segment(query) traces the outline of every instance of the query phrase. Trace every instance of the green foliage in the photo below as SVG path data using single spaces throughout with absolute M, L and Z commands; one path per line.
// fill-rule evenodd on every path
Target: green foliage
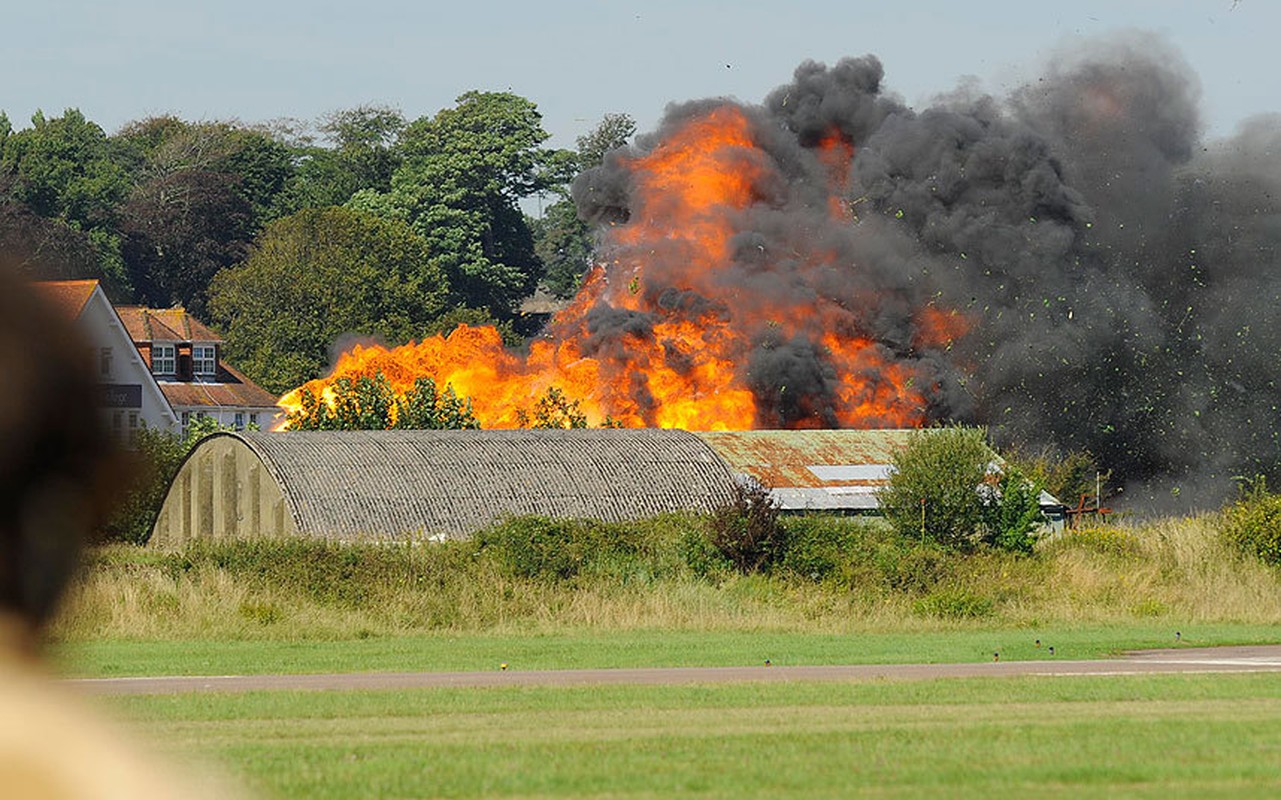
M 225 335 L 229 359 L 270 392 L 282 393 L 321 374 L 330 361 L 329 349 L 339 337 L 352 334 L 380 337 L 394 344 L 416 339 L 443 309 L 448 286 L 428 254 L 426 243 L 403 223 L 343 208 L 311 209 L 271 223 L 257 239 L 252 254 L 243 265 L 218 273 L 210 288 L 210 318 Z
M 402 162 L 394 143 L 406 124 L 403 116 L 397 109 L 376 105 L 364 105 L 338 111 L 324 117 L 318 129 L 330 143 L 330 147 L 312 146 L 299 148 L 295 154 L 299 163 L 280 204 L 291 211 L 345 204 L 359 191 L 388 192 L 392 175 Z
M 580 401 L 570 398 L 561 390 L 554 386 L 549 388 L 535 403 L 532 414 L 521 408 L 517 413 L 518 426 L 539 429 L 580 429 L 588 427 L 586 415 L 580 411 Z
M 1030 553 L 1033 543 L 1032 532 L 1040 521 L 1039 500 L 1040 486 L 1011 464 L 997 473 L 992 469 L 996 456 L 986 444 L 982 429 L 950 427 L 918 432 L 904 449 L 895 454 L 889 483 L 877 494 L 882 511 L 899 535 L 934 542 L 949 548 L 969 549 L 980 543 L 1015 552 Z
M 850 524 L 849 520 L 836 517 L 800 516 L 781 520 L 788 530 L 787 540 L 788 545 L 781 563 L 782 569 L 799 577 L 817 581 L 829 580 L 838 576 L 856 551 L 860 523 Z
M 962 549 L 973 546 L 984 521 L 984 505 L 977 488 L 985 481 L 993 454 L 986 444 L 981 429 L 949 427 L 917 432 L 907 446 L 894 455 L 892 472 L 887 485 L 878 495 L 881 510 L 899 534 Z
M 1240 484 L 1237 498 L 1223 510 L 1222 536 L 1231 546 L 1270 565 L 1281 566 L 1281 495 L 1269 493 L 1264 476 L 1257 476 Z
M 626 523 L 605 523 L 588 520 L 564 520 L 538 516 L 512 517 L 477 533 L 475 540 L 481 556 L 495 559 L 503 572 L 514 577 L 544 581 L 571 581 L 582 575 L 611 578 L 625 583 L 653 581 L 678 574 L 685 568 L 673 543 L 696 521 L 681 515 L 665 515 L 642 521 Z
M 123 495 L 116 510 L 105 524 L 102 533 L 105 540 L 144 544 L 149 537 L 152 525 L 174 476 L 190 448 L 190 441 L 169 433 L 145 427 L 138 431 L 134 450 L 129 454 L 133 473 L 132 490 Z
M 934 543 L 901 536 L 882 520 L 815 515 L 782 518 L 781 523 L 788 528 L 786 553 L 780 565 L 783 572 L 807 580 L 832 583 L 846 589 L 889 594 L 894 593 L 919 594 L 930 591 L 940 582 L 951 576 L 963 557 Z
M 227 542 L 209 541 L 194 542 L 181 553 L 165 557 L 171 572 L 186 572 L 206 567 L 224 570 L 233 576 L 254 579 L 279 589 L 297 593 L 319 603 L 344 608 L 355 608 L 377 599 L 380 591 L 397 587 L 429 587 L 446 567 L 451 554 L 410 545 L 382 544 L 359 545 L 300 538 Z M 241 610 L 263 624 L 263 615 L 279 614 L 273 609 Z
M 531 226 L 535 244 L 535 251 L 545 269 L 543 284 L 552 295 L 562 298 L 572 297 L 580 288 L 583 277 L 590 267 L 594 251 L 592 244 L 590 227 L 578 215 L 576 207 L 571 200 L 563 199 L 549 206 L 544 212 L 543 216 L 532 222 Z
M 533 103 L 512 93 L 470 92 L 460 95 L 454 107 L 415 121 L 404 129 L 399 143 L 403 161 L 392 176 L 389 192 L 363 191 L 352 198 L 351 205 L 408 222 L 427 242 L 430 253 L 444 271 L 457 304 L 487 309 L 498 317 L 511 317 L 517 300 L 531 292 L 542 275 L 528 223 L 516 204 L 520 199 L 568 181 L 570 169 L 568 154 L 541 147 L 549 135 L 541 126 L 541 117 Z
M 950 619 L 969 619 L 991 617 L 995 611 L 995 603 L 991 598 L 960 587 L 942 587 L 915 601 L 912 608 L 917 615 Z
M 1042 519 L 1039 502 L 1040 486 L 1026 476 L 1015 466 L 1007 464 L 997 480 L 994 490 L 983 494 L 983 540 L 1001 550 L 1030 554 L 1035 540 L 1032 534 Z
M 780 523 L 778 508 L 767 490 L 754 484 L 749 486 L 737 486 L 732 500 L 714 511 L 708 523 L 708 540 L 740 573 L 747 575 L 768 570 L 783 561 L 788 545 L 788 529 Z
M 98 125 L 88 120 L 77 109 L 67 109 L 61 117 L 47 118 L 39 111 L 33 116 L 31 128 L 9 133 L 0 140 L 0 196 L 22 203 L 37 215 L 58 220 L 87 234 L 96 252 L 100 278 L 105 278 L 112 296 L 127 297 L 130 291 L 120 251 L 120 241 L 114 227 L 116 208 L 129 190 L 129 176 L 122 162 L 122 155 Z
M 355 380 L 340 378 L 331 385 L 332 403 L 327 403 L 307 388 L 300 395 L 301 410 L 288 415 L 287 423 L 290 430 L 474 429 L 479 427 L 469 400 L 460 400 L 449 386 L 441 393 L 431 378 L 418 378 L 411 390 L 397 395 L 384 374 L 379 373 L 372 378 L 363 375 Z
M 1043 489 L 1067 505 L 1074 506 L 1085 496 L 1093 497 L 1096 493 L 1096 487 L 1101 486 L 1105 491 L 1111 476 L 1111 471 L 1101 469 L 1095 457 L 1087 451 L 1073 450 L 1065 453 L 1049 446 L 1033 452 L 1024 448 L 1016 448 L 1010 453 L 1005 454 L 1006 460 L 1017 467 L 1034 482 L 1040 484 Z
M 543 284 L 555 297 L 568 298 L 575 294 L 592 263 L 594 251 L 590 226 L 579 217 L 575 203 L 566 196 L 546 208 L 541 217 L 531 223 L 536 253 L 544 268 Z M 627 114 L 607 114 L 592 131 L 578 138 L 574 161 L 580 172 L 599 166 L 608 152 L 624 146 L 636 131 L 635 121 Z
M 241 261 L 248 253 L 251 236 L 252 208 L 239 192 L 237 177 L 224 173 L 188 169 L 166 174 L 136 187 L 120 210 L 124 257 L 137 301 L 157 308 L 180 304 L 199 317 L 204 317 L 209 283 L 219 271 Z
M 460 325 L 466 325 L 474 327 L 494 327 L 499 333 L 504 345 L 511 348 L 519 348 L 525 340 L 515 331 L 510 320 L 498 320 L 486 310 L 470 308 L 465 306 L 453 306 L 426 325 L 423 332 L 423 336 L 436 335 L 447 335 Z
M 1137 556 L 1141 549 L 1139 541 L 1131 532 L 1118 527 L 1107 525 L 1084 525 L 1067 531 L 1059 540 L 1059 546 L 1078 548 L 1101 555 L 1123 559 Z
M 636 132 L 636 122 L 630 115 L 623 113 L 607 113 L 592 131 L 576 138 L 577 151 L 576 158 L 578 169 L 585 170 L 598 166 L 604 161 L 605 155 L 609 152 L 625 146 Z

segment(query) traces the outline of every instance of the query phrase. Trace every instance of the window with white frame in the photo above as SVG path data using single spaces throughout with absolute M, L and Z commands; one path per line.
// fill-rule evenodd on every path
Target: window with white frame
M 241 410 L 234 413 L 234 428 L 239 431 L 244 429 L 245 415 Z
M 113 358 L 112 347 L 100 347 L 99 364 L 99 369 L 101 377 L 111 377 L 111 367 Z
M 216 348 L 212 345 L 194 345 L 192 351 L 192 362 L 194 375 L 202 376 L 213 376 L 216 371 Z
M 176 353 L 174 344 L 154 344 L 152 354 L 152 372 L 156 375 L 173 375 L 176 371 Z

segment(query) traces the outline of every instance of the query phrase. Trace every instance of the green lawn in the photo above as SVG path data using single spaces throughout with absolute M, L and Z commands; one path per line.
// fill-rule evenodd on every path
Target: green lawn
M 760 632 L 625 631 L 549 635 L 471 634 L 375 638 L 331 641 L 238 641 L 97 640 L 58 645 L 53 651 L 65 673 L 84 676 L 195 675 L 377 671 L 449 671 L 494 669 L 504 661 L 516 669 L 606 668 L 615 667 L 752 665 L 769 659 L 776 664 L 933 663 L 986 661 L 998 650 L 1006 661 L 1048 658 L 1048 645 L 1054 645 L 1058 659 L 1098 658 L 1128 649 L 1175 646 L 1174 630 L 1182 632 L 1182 646 L 1280 642 L 1281 630 L 1275 626 L 1219 624 L 1191 625 L 1128 623 L 1123 625 L 1031 628 L 954 628 L 928 632 L 833 635 Z
M 639 687 L 452 689 L 372 692 L 213 694 L 116 698 L 110 702 L 141 729 L 176 752 L 215 760 L 271 796 L 320 798 L 445 796 L 813 797 L 874 796 L 1115 796 L 1158 797 L 1276 796 L 1281 786 L 1281 675 L 1163 676 L 930 681 L 909 683 L 726 685 Z

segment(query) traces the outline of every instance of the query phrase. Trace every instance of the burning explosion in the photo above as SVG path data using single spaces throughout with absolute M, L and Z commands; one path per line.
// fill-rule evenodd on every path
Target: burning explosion
M 594 424 L 609 416 L 625 425 L 717 429 L 919 425 L 945 419 L 986 424 L 997 440 L 1086 450 L 1143 489 L 1185 506 L 1214 502 L 1231 489 L 1230 476 L 1281 471 L 1281 117 L 1258 117 L 1222 141 L 1202 141 L 1197 82 L 1178 54 L 1153 37 L 1131 36 L 1077 49 L 1053 64 L 1045 75 L 1001 99 L 963 88 L 918 112 L 881 92 L 882 64 L 872 55 L 826 66 L 808 61 L 758 106 L 716 99 L 671 106 L 659 128 L 577 178 L 572 191 L 580 216 L 599 230 L 598 263 L 573 303 L 522 356 L 503 349 L 495 330 L 468 328 L 402 348 L 358 347 L 342 356 L 332 376 L 305 386 L 321 393 L 334 379 L 384 372 L 398 391 L 425 375 L 473 399 L 482 426 L 506 427 L 552 386 L 578 402 Z M 297 404 L 297 390 L 281 400 L 286 409 Z
M 608 258 L 592 270 L 576 299 L 522 357 L 505 350 L 496 329 L 461 326 L 450 334 L 393 349 L 357 346 L 342 356 L 332 374 L 285 395 L 280 404 L 295 411 L 303 389 L 322 394 L 335 379 L 385 374 L 394 390 L 404 392 L 424 375 L 470 399 L 483 428 L 516 427 L 519 414 L 550 388 L 562 390 L 595 424 L 609 418 L 622 425 L 730 431 L 760 427 L 901 427 L 927 422 L 937 382 L 923 355 L 943 351 L 966 328 L 962 315 L 901 297 L 897 308 L 845 285 L 842 276 L 860 269 L 841 242 L 848 235 L 852 212 L 840 197 L 855 148 L 835 127 L 807 148 L 804 177 L 819 181 L 824 190 L 797 196 L 783 164 L 762 141 L 760 115 L 725 102 L 692 113 L 646 151 L 614 153 L 612 163 L 630 178 L 627 217 L 607 226 L 602 251 Z M 753 231 L 761 225 L 780 224 L 774 217 L 800 204 L 810 223 L 775 242 Z M 889 313 L 893 326 L 876 319 Z

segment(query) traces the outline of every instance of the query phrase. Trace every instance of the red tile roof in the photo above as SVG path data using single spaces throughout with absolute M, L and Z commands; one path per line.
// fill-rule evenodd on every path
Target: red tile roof
M 65 280 L 63 281 L 41 281 L 32 283 L 40 295 L 44 297 L 52 306 L 71 320 L 78 318 L 89 298 L 100 283 L 96 280 Z
M 163 309 L 155 309 L 137 306 L 117 306 L 116 310 L 134 342 L 173 341 L 221 342 L 222 338 L 181 308 Z
M 277 398 L 252 382 L 241 373 L 220 360 L 216 381 L 159 381 L 159 387 L 173 407 L 216 407 L 275 408 Z

